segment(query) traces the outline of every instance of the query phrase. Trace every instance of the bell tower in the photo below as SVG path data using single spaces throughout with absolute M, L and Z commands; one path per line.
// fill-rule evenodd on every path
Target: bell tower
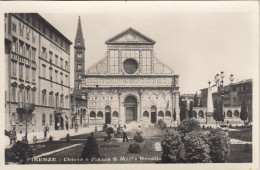
M 77 29 L 75 41 L 74 46 L 74 89 L 78 89 L 80 88 L 81 78 L 84 73 L 85 75 L 85 47 L 83 35 L 82 29 L 80 16 L 79 16 Z

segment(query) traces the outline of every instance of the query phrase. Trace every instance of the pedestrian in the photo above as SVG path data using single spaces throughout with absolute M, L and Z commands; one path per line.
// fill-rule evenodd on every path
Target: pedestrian
M 44 139 L 46 139 L 48 130 L 48 124 L 44 127 L 43 132 L 44 130 Z
M 13 128 L 10 132 L 10 136 L 9 137 L 10 141 L 10 145 L 14 144 L 13 143 L 13 141 L 15 145 L 17 137 L 16 133 L 16 129 L 14 126 Z
M 124 125 L 123 132 L 123 142 L 125 142 L 125 139 L 128 143 L 129 141 L 127 137 L 127 134 L 126 125 Z

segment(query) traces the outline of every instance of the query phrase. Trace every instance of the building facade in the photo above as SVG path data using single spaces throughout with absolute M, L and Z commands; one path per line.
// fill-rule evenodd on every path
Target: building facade
M 106 56 L 97 63 L 88 69 L 81 87 L 82 93 L 86 96 L 87 102 L 87 117 L 86 119 L 90 125 L 112 124 L 116 125 L 121 124 L 136 123 L 148 125 L 156 123 L 159 119 L 163 119 L 168 125 L 176 125 L 180 122 L 179 115 L 179 76 L 174 74 L 174 71 L 169 67 L 161 63 L 156 57 L 154 53 L 154 47 L 155 41 L 132 28 L 131 27 L 106 41 L 107 47 L 107 51 Z
M 42 131 L 44 126 L 48 124 L 51 130 L 58 130 L 68 128 L 68 118 L 70 115 L 70 102 L 69 98 L 70 92 L 70 86 L 69 82 L 70 76 L 70 46 L 72 43 L 61 33 L 40 15 L 36 13 L 10 13 L 5 15 L 5 66 L 7 70 L 5 74 L 6 79 L 5 84 L 5 121 L 6 129 L 9 130 L 14 126 L 20 133 L 24 133 L 26 124 L 27 121 L 28 132 L 33 132 Z
M 224 121 L 228 121 L 229 123 L 233 123 L 235 124 L 244 122 L 240 119 L 240 115 L 242 103 L 244 100 L 247 104 L 248 116 L 248 122 L 252 122 L 252 114 L 253 116 L 252 107 L 252 87 L 253 89 L 252 79 L 247 79 L 238 82 L 229 84 L 224 87 L 224 94 L 223 98 L 224 112 Z M 207 103 L 208 91 L 206 87 L 205 89 L 201 89 L 202 104 L 203 106 L 202 109 L 197 108 L 196 111 L 197 114 L 202 116 L 202 114 L 204 118 L 206 112 L 203 111 L 203 107 L 207 107 Z M 217 100 L 220 101 L 222 100 L 221 94 L 217 93 L 217 89 L 215 86 L 215 91 L 212 93 L 213 103 Z

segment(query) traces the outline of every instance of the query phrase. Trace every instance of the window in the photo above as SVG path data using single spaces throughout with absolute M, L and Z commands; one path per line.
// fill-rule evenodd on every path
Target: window
M 52 39 L 53 38 L 52 33 L 50 30 L 50 39 Z
M 32 98 L 32 103 L 35 104 L 35 91 L 33 91 L 31 92 Z
M 55 70 L 55 81 L 58 82 L 58 72 L 59 71 Z
M 53 106 L 53 95 L 51 93 L 49 96 L 49 106 Z
M 35 75 L 36 71 L 35 69 L 32 69 L 32 82 L 35 82 L 36 73 Z
M 142 72 L 145 73 L 151 73 L 151 51 L 142 51 L 142 64 L 141 62 Z
M 113 117 L 118 117 L 118 112 L 116 111 L 113 112 Z
M 59 99 L 57 94 L 55 97 L 55 106 L 58 107 L 59 107 Z
M 61 38 L 61 46 L 63 49 L 63 40 Z
M 161 110 L 160 112 L 159 110 L 158 117 L 164 117 L 164 114 Z
M 35 125 L 34 124 L 36 123 L 35 118 L 35 114 L 30 114 L 30 118 L 31 124 Z
M 99 118 L 103 118 L 103 114 L 100 110 L 97 114 L 98 119 Z
M 81 64 L 77 64 L 77 69 L 81 69 Z
M 147 117 L 148 118 L 149 117 L 149 113 L 146 111 L 143 113 L 143 117 Z
M 55 55 L 55 64 L 58 65 L 58 55 Z
M 44 25 L 43 28 L 43 34 L 46 34 L 46 29 Z
M 49 57 L 51 64 L 52 62 L 52 58 L 53 54 L 50 50 L 49 53 Z
M 77 58 L 82 58 L 82 51 L 77 51 Z
M 52 68 L 49 68 L 49 73 L 50 79 L 52 82 Z
M 25 73 L 26 78 L 25 79 L 26 81 L 30 81 L 30 68 L 26 66 L 25 68 L 26 74 Z
M 110 50 L 110 61 L 109 59 L 110 63 L 110 73 L 118 73 L 119 72 L 118 65 L 118 50 Z
M 21 64 L 19 64 L 19 78 L 22 79 L 23 79 L 23 65 Z
M 46 105 L 46 92 L 42 92 L 42 105 Z
M 35 37 L 33 31 L 32 32 L 32 42 L 35 43 Z
M 171 112 L 167 111 L 166 110 L 165 116 L 167 117 L 171 117 Z
M 30 91 L 28 90 L 24 91 L 26 92 L 26 102 L 30 103 Z
M 68 63 L 69 62 L 65 61 L 65 70 L 68 71 L 69 71 L 68 68 Z
M 127 59 L 126 59 L 123 64 L 123 68 L 126 73 L 129 74 L 133 74 L 137 71 L 138 67 L 138 64 L 136 60 L 131 58 Z
M 58 38 L 56 34 L 55 37 L 55 42 L 58 42 Z
M 47 55 L 46 48 L 42 47 L 42 58 L 47 59 Z
M 26 39 L 29 40 L 30 40 L 30 30 L 27 26 L 26 28 Z
M 46 65 L 42 65 L 42 77 L 45 78 L 46 78 Z
M 32 60 L 35 61 L 36 55 L 36 49 L 32 48 Z
M 32 18 L 32 23 L 33 27 L 36 27 L 36 22 L 34 18 Z
M 66 85 L 69 85 L 68 75 L 65 75 L 65 81 Z
M 11 85 L 11 101 L 16 102 L 16 87 L 12 87 Z
M 91 112 L 90 113 L 90 118 L 95 118 L 96 117 L 96 113 L 93 111 Z
M 18 121 L 20 124 L 24 122 L 24 114 L 20 113 L 18 115 Z
M 25 26 L 20 23 L 22 22 L 19 22 L 19 27 L 20 35 L 23 36 L 23 30 L 24 32 L 23 28 Z
M 60 107 L 62 107 L 63 109 L 64 105 L 64 101 L 63 96 L 60 96 Z
M 64 59 L 60 58 L 60 65 L 62 69 L 63 67 L 63 60 Z
M 42 125 L 45 125 L 46 121 L 46 116 L 44 112 L 42 115 Z
M 52 125 L 52 120 L 53 122 L 52 118 L 52 114 L 50 114 L 49 117 L 49 124 Z
M 16 31 L 16 24 L 14 23 L 12 23 L 12 29 L 15 33 Z
M 11 63 L 11 76 L 16 77 L 17 63 L 13 61 Z

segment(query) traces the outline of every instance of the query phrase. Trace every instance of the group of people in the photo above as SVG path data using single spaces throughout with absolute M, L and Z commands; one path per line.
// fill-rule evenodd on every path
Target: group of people
M 127 130 L 126 125 L 124 125 L 123 132 L 123 142 L 127 141 L 128 142 L 129 141 L 127 135 Z M 136 132 L 137 135 L 142 136 L 142 133 L 141 126 L 138 126 L 138 128 Z

